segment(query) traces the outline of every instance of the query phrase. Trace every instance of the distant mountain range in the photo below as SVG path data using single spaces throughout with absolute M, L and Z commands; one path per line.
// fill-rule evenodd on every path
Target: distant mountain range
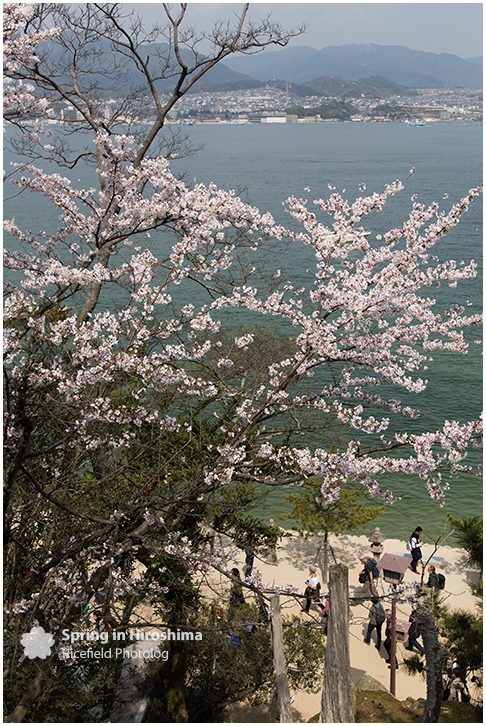
M 327 46 L 319 51 L 306 46 L 299 46 L 249 55 L 229 56 L 224 63 L 218 63 L 195 85 L 193 90 L 235 90 L 259 87 L 268 83 L 289 91 L 295 96 L 324 95 L 346 98 L 386 98 L 393 95 L 410 95 L 410 88 L 482 88 L 482 58 L 464 59 L 454 55 L 427 53 L 400 46 L 369 45 Z M 158 73 L 162 63 L 169 50 L 168 44 L 141 45 L 140 52 L 149 59 L 153 72 Z M 144 83 L 141 75 L 128 65 L 125 71 L 117 80 L 118 90 L 137 86 Z M 100 95 L 113 95 L 105 74 L 89 73 L 89 80 L 97 84 Z M 171 63 L 175 74 L 156 82 L 158 91 L 172 91 L 178 66 L 172 54 Z M 50 61 L 56 60 L 60 49 L 53 43 L 44 50 Z M 183 60 L 190 66 L 195 61 L 192 52 L 186 48 L 182 53 Z M 111 50 L 106 42 L 100 42 L 100 49 L 110 54 Z
M 385 98 L 391 95 L 404 95 L 403 88 L 482 88 L 482 58 L 463 59 L 455 55 L 427 53 L 399 46 L 367 45 L 330 46 L 319 51 L 306 46 L 287 47 L 274 52 L 269 49 L 254 55 L 239 55 L 229 56 L 224 63 L 218 63 L 195 85 L 194 90 L 219 90 L 258 87 L 258 82 L 264 85 L 269 81 L 278 81 L 289 84 L 290 89 L 297 95 L 313 95 L 314 90 L 319 95 L 347 95 L 351 98 L 360 96 Z M 156 56 L 158 52 L 165 56 L 169 48 L 166 43 L 141 46 L 141 54 L 149 57 L 154 70 L 161 65 Z M 173 87 L 173 76 L 156 83 L 160 91 L 170 91 Z M 140 82 L 140 77 L 132 70 L 127 73 L 126 82 L 135 85 Z M 183 60 L 190 66 L 194 59 L 191 51 L 187 49 L 182 51 Z M 104 81 L 100 76 L 100 87 L 104 87 Z M 177 65 L 172 57 L 172 63 Z
M 348 45 L 326 47 L 319 51 L 306 46 L 298 46 L 252 55 L 235 55 L 224 61 L 228 69 L 261 81 L 278 79 L 301 84 L 324 76 L 333 77 L 337 76 L 349 82 L 378 75 L 409 88 L 482 88 L 482 58 L 463 59 L 458 56 L 446 53 L 438 54 L 414 50 L 401 46 L 388 46 L 372 44 L 354 44 Z M 209 77 L 204 81 L 214 83 Z M 231 82 L 229 76 L 225 82 Z

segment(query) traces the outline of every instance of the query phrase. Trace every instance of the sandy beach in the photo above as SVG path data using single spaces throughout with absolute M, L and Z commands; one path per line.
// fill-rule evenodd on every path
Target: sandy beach
M 270 588 L 291 585 L 303 592 L 308 574 L 308 567 L 314 565 L 318 568 L 316 538 L 306 540 L 296 534 L 281 541 L 277 549 L 277 562 L 273 563 L 263 554 L 255 559 L 254 569 L 261 573 L 263 582 Z M 374 647 L 376 634 L 372 633 L 370 646 L 364 642 L 368 621 L 368 609 L 372 602 L 366 601 L 351 607 L 350 634 L 350 652 L 352 679 L 355 684 L 366 674 L 373 677 L 388 689 L 390 680 L 390 671 L 385 661 L 387 654 L 382 645 L 380 652 Z M 472 610 L 477 607 L 470 585 L 477 577 L 477 573 L 465 568 L 465 551 L 446 546 L 439 548 L 430 563 L 435 565 L 437 571 L 445 575 L 446 579 L 445 589 L 440 593 L 443 599 L 449 606 Z M 330 543 L 337 562 L 344 564 L 349 568 L 349 588 L 351 597 L 360 586 L 357 579 L 362 566 L 359 558 L 363 553 L 373 557 L 367 535 L 357 536 L 343 535 L 338 537 L 330 536 Z M 292 706 L 294 722 L 306 722 L 320 711 L 320 693 L 314 694 L 295 692 Z M 425 681 L 422 677 L 405 675 L 399 667 L 396 673 L 396 697 L 401 701 L 408 697 L 424 698 L 426 690 Z M 233 711 L 230 720 L 234 722 L 253 722 L 275 720 L 275 708 L 253 710 L 237 707 Z M 382 552 L 391 554 L 408 555 L 405 543 L 394 539 L 385 539 Z M 295 599 L 281 595 L 281 606 L 283 614 L 301 614 L 299 603 Z M 397 606 L 397 619 L 408 621 L 411 606 L 400 602 Z M 383 595 L 389 594 L 389 585 L 380 577 L 378 584 L 378 594 Z M 303 618 L 320 622 L 320 613 L 312 606 L 309 615 L 303 614 Z M 434 543 L 422 547 L 424 563 L 434 551 Z M 400 642 L 397 646 L 397 660 L 399 664 L 408 653 Z M 419 582 L 421 578 L 408 570 L 404 579 L 405 583 Z M 243 571 L 244 557 L 242 553 L 236 564 Z

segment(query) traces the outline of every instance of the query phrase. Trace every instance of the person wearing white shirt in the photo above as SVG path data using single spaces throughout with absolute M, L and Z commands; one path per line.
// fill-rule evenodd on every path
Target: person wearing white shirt
M 419 574 L 417 570 L 417 565 L 419 561 L 422 557 L 422 553 L 421 548 L 423 544 L 420 539 L 420 536 L 422 531 L 422 527 L 416 527 L 409 540 L 409 545 L 412 557 L 410 568 L 415 574 Z
M 309 613 L 311 601 L 316 599 L 319 597 L 320 589 L 320 585 L 319 581 L 315 567 L 309 567 L 309 572 L 310 578 L 305 582 L 306 586 L 304 594 L 307 598 L 306 601 L 305 612 Z

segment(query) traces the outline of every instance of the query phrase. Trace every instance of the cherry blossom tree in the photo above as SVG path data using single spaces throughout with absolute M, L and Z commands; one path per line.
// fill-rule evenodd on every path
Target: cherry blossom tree
M 344 480 L 376 497 L 393 500 L 393 492 L 380 489 L 381 474 L 412 475 L 422 480 L 432 497 L 443 503 L 449 478 L 468 469 L 468 449 L 479 446 L 480 422 L 446 421 L 436 432 L 417 429 L 421 413 L 397 399 L 398 391 L 420 393 L 428 384 L 424 376 L 436 350 L 463 355 L 469 351 L 465 332 L 482 321 L 459 303 L 442 312 L 429 291 L 442 283 L 453 286 L 476 275 L 475 262 L 441 261 L 435 254 L 441 239 L 456 225 L 481 190 L 475 187 L 448 210 L 413 199 L 408 219 L 376 240 L 367 239 L 363 225 L 367 214 L 379 212 L 405 185 L 399 182 L 349 203 L 333 188 L 328 199 L 287 199 L 291 226 L 276 225 L 272 217 L 214 185 L 188 185 L 175 177 L 166 157 L 148 154 L 165 118 L 153 94 L 158 120 L 143 138 L 116 130 L 100 117 L 100 105 L 74 81 L 67 91 L 58 75 L 44 73 L 31 44 L 44 41 L 42 24 L 56 9 L 42 4 L 22 28 L 20 10 L 7 6 L 12 20 L 6 67 L 9 78 L 33 81 L 39 91 L 70 99 L 89 129 L 96 172 L 92 188 L 82 188 L 60 173 L 19 162 L 10 181 L 24 194 L 42 194 L 59 219 L 59 228 L 24 232 L 13 218 L 3 223 L 12 243 L 6 249 L 4 400 L 6 619 L 10 638 L 7 643 L 13 709 L 6 721 L 22 721 L 51 681 L 54 667 L 73 682 L 71 661 L 63 655 L 60 632 L 80 625 L 86 604 L 115 629 L 126 629 L 144 606 L 154 608 L 162 622 L 184 623 L 184 609 L 198 603 L 198 584 L 213 568 L 229 571 L 228 553 L 208 548 L 208 533 L 216 518 L 224 527 L 228 493 L 244 485 L 255 488 L 296 486 L 319 477 L 323 504 L 336 502 Z M 91 4 L 69 16 L 70 29 L 49 30 L 51 43 L 61 36 L 62 56 L 82 57 L 80 38 L 106 39 L 107 27 L 114 28 L 113 47 L 139 64 L 152 93 L 151 79 L 135 42 L 133 48 L 112 5 Z M 302 288 L 261 262 L 266 246 L 305 245 L 314 257 L 309 284 Z M 39 668 L 18 659 L 18 635 L 38 623 L 55 636 L 56 652 Z M 225 30 L 222 55 L 283 42 L 286 36 L 243 31 L 246 8 L 230 41 Z M 166 9 L 178 70 L 173 100 L 180 97 L 188 71 L 178 49 L 184 5 L 178 20 Z M 237 329 L 241 312 L 262 323 L 279 320 L 283 342 L 270 346 L 256 329 Z M 64 141 L 45 144 L 42 129 L 28 141 L 60 162 L 69 160 Z M 196 80 L 206 66 L 201 58 L 191 72 Z M 12 68 L 18 42 L 27 49 Z
M 14 421 L 24 420 L 22 440 L 12 448 L 5 485 L 5 547 L 9 557 L 7 608 L 12 628 L 26 630 L 49 608 L 48 627 L 59 634 L 59 625 L 73 626 L 96 590 L 106 603 L 94 611 L 118 626 L 129 621 L 135 606 L 145 599 L 166 602 L 165 612 L 177 614 L 181 598 L 190 603 L 192 587 L 180 559 L 185 563 L 204 538 L 194 521 L 211 521 L 215 510 L 221 527 L 227 518 L 214 503 L 212 513 L 192 492 L 192 478 L 203 471 L 201 456 L 209 437 L 217 438 L 204 415 L 205 400 L 217 387 L 185 369 L 208 349 L 195 340 L 187 357 L 179 331 L 205 331 L 207 316 L 186 305 L 166 320 L 158 319 L 159 305 L 171 310 L 171 296 L 161 291 L 192 279 L 211 294 L 229 287 L 223 273 L 238 260 L 237 240 L 243 254 L 254 245 L 244 228 L 266 229 L 271 220 L 229 194 L 213 188 L 186 189 L 170 172 L 166 161 L 157 154 L 157 138 L 171 108 L 209 69 L 232 52 L 256 52 L 271 44 L 285 45 L 292 35 L 267 18 L 257 24 L 249 20 L 247 4 L 234 25 L 218 23 L 210 36 L 211 55 L 198 53 L 195 30 L 182 30 L 186 4 L 177 12 L 165 5 L 166 26 L 146 33 L 139 19 L 113 4 L 77 6 L 8 4 L 5 8 L 4 35 L 4 116 L 8 126 L 16 125 L 22 134 L 12 144 L 19 157 L 44 158 L 70 168 L 91 159 L 95 166 L 95 190 L 75 190 L 67 179 L 21 163 L 14 184 L 33 192 L 48 193 L 63 220 L 57 233 L 41 231 L 36 242 L 7 220 L 6 227 L 18 244 L 8 254 L 7 267 L 17 271 L 45 256 L 46 264 L 30 291 L 44 309 L 36 319 L 52 324 L 67 323 L 76 309 L 75 335 L 95 325 L 77 352 L 70 348 L 70 335 L 48 339 L 39 328 L 36 342 L 21 331 L 25 299 L 20 288 L 7 283 L 6 295 L 13 315 L 6 324 L 13 345 L 5 379 L 6 426 L 15 440 Z M 73 389 L 64 401 L 51 399 L 51 383 L 42 375 L 52 365 L 81 370 L 80 350 L 87 352 L 95 329 L 106 335 L 105 323 L 128 335 L 121 348 L 115 342 L 116 357 L 126 348 L 125 364 L 104 381 L 90 370 L 80 399 Z M 10 719 L 21 720 L 49 682 L 52 660 L 39 671 L 32 669 L 32 683 L 20 698 L 28 669 L 18 679 L 17 662 L 11 661 L 12 701 L 21 698 Z M 114 317 L 94 317 L 105 283 L 122 291 L 124 302 Z M 28 381 L 13 360 L 18 355 L 36 368 L 38 402 L 17 393 Z M 169 229 L 176 238 L 164 259 L 158 261 L 150 250 L 149 233 Z M 74 107 L 81 123 L 43 127 L 43 118 L 60 119 L 61 103 Z M 158 326 L 167 327 L 162 337 L 179 348 L 180 365 L 164 364 Z M 146 392 L 133 361 L 134 344 L 146 362 L 146 380 L 159 381 Z M 156 121 L 137 138 L 137 113 L 151 104 Z M 101 77 L 119 105 L 107 119 L 104 99 L 97 94 Z M 83 152 L 69 144 L 71 131 L 89 130 L 92 141 Z M 145 83 L 145 90 L 127 91 L 126 80 L 131 67 Z M 141 54 L 143 45 L 163 37 L 167 47 L 154 47 L 151 61 Z M 129 320 L 134 315 L 150 325 L 138 335 Z M 170 500 L 169 528 L 164 525 L 161 505 Z M 126 260 L 112 279 L 112 255 Z M 91 278 L 78 284 L 69 272 L 70 267 Z M 167 100 L 157 85 L 165 80 L 173 84 Z M 90 432 L 87 446 L 76 430 L 79 423 Z M 204 401 L 197 418 L 187 402 Z M 151 301 L 150 284 L 159 278 L 160 290 Z M 60 350 L 64 343 L 74 356 L 69 363 Z M 113 413 L 100 417 L 98 408 L 107 404 Z M 113 136 L 114 129 L 130 131 L 136 136 Z M 60 387 L 71 385 L 58 368 Z M 152 512 L 147 504 L 157 495 L 158 506 Z M 136 245 L 136 254 L 126 257 L 122 252 Z M 76 399 L 79 417 L 68 412 Z M 181 253 L 188 262 L 176 268 Z M 122 608 L 113 619 L 112 604 Z M 136 417 L 132 403 L 141 400 Z M 113 395 L 118 400 L 114 408 L 108 402 Z M 19 648 L 13 633 L 12 652 Z M 143 560 L 142 575 L 134 570 Z M 131 193 L 126 186 L 133 171 Z M 111 561 L 115 545 L 117 566 Z M 187 529 L 194 540 L 189 548 Z M 216 448 L 208 459 L 218 458 Z

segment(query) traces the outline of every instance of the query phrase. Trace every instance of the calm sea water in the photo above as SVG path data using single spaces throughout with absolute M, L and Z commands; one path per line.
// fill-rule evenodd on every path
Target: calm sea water
M 358 185 L 365 183 L 368 192 L 381 191 L 387 183 L 407 177 L 412 166 L 416 172 L 406 183 L 406 190 L 389 202 L 384 212 L 366 219 L 366 226 L 372 234 L 384 233 L 404 220 L 410 210 L 412 194 L 417 194 L 421 202 L 429 203 L 449 194 L 443 205 L 445 209 L 482 180 L 482 129 L 480 124 L 432 124 L 420 127 L 411 127 L 401 124 L 326 123 L 311 125 L 194 125 L 186 129 L 191 142 L 203 148 L 190 157 L 173 162 L 172 167 L 190 183 L 195 179 L 237 191 L 263 211 L 271 211 L 277 222 L 292 225 L 283 203 L 288 196 L 308 197 L 304 187 L 309 187 L 315 198 L 329 195 L 328 183 L 345 192 L 350 201 L 359 195 Z M 431 501 L 422 484 L 416 480 L 399 481 L 390 476 L 384 483 L 402 497 L 380 520 L 366 527 L 369 532 L 376 523 L 387 536 L 407 537 L 417 525 L 423 526 L 425 542 L 437 538 L 444 528 L 446 510 L 459 518 L 482 513 L 482 481 L 471 474 L 452 481 L 446 509 Z M 446 417 L 466 421 L 478 416 L 482 405 L 482 360 L 475 346 L 468 357 L 440 354 L 428 374 L 429 388 L 420 397 L 408 396 L 407 401 L 429 413 L 420 423 L 422 430 L 436 429 Z M 482 239 L 482 210 L 480 201 L 476 201 L 458 226 L 441 244 L 440 257 L 467 260 L 473 258 L 481 265 Z M 45 201 L 32 199 L 27 206 L 23 195 L 5 203 L 5 212 L 30 229 L 50 225 L 53 213 Z M 444 288 L 433 294 L 441 305 L 468 300 L 472 302 L 471 313 L 481 310 L 482 282 L 478 279 L 461 285 L 454 291 Z M 298 247 L 288 250 L 277 266 L 305 278 L 309 252 Z M 287 511 L 282 492 L 272 492 L 260 516 L 276 518 Z M 73 179 L 81 178 L 85 185 L 87 171 L 73 173 Z M 477 465 L 481 458 L 475 453 L 471 459 Z M 473 340 L 480 336 L 476 329 L 469 337 Z
M 359 195 L 358 186 L 364 182 L 368 192 L 381 191 L 386 184 L 398 179 L 404 180 L 415 167 L 415 173 L 406 183 L 406 189 L 388 204 L 385 212 L 367 218 L 365 225 L 373 234 L 382 233 L 402 222 L 410 210 L 410 198 L 415 193 L 424 204 L 450 195 L 443 203 L 445 209 L 482 180 L 482 127 L 478 124 L 432 124 L 420 127 L 411 127 L 401 124 L 326 123 L 313 125 L 237 126 L 196 125 L 187 129 L 191 142 L 205 146 L 189 160 L 178 162 L 175 167 L 186 172 L 187 181 L 197 179 L 205 183 L 212 181 L 226 188 L 244 190 L 249 200 L 260 208 L 271 211 L 278 223 L 291 224 L 282 202 L 291 195 L 308 198 L 305 188 L 309 187 L 315 198 L 329 195 L 328 183 L 345 192 L 350 201 Z M 418 524 L 423 527 L 425 540 L 430 542 L 443 532 L 447 511 L 460 518 L 482 513 L 482 480 L 471 474 L 451 481 L 447 507 L 443 508 L 431 501 L 423 485 L 415 478 L 399 479 L 390 475 L 381 482 L 402 497 L 384 516 L 365 529 L 369 533 L 377 523 L 387 536 L 407 537 Z M 416 430 L 435 430 L 446 417 L 466 421 L 478 417 L 482 406 L 482 359 L 477 348 L 472 345 L 472 353 L 466 357 L 442 354 L 436 357 L 433 368 L 428 373 L 429 385 L 425 395 L 407 397 L 407 401 L 429 414 L 417 426 Z M 481 266 L 482 252 L 482 208 L 480 200 L 441 244 L 440 257 L 458 259 L 475 259 Z M 444 306 L 458 300 L 472 302 L 471 312 L 481 310 L 482 286 L 480 278 L 468 282 L 454 291 L 444 288 L 433 293 Z M 275 518 L 287 512 L 282 492 L 271 492 L 261 516 Z M 289 250 L 286 260 L 278 263 L 284 268 L 304 271 L 307 261 L 306 252 L 300 248 Z M 480 456 L 475 452 L 470 463 L 480 464 Z M 469 338 L 478 339 L 478 330 L 473 330 Z

